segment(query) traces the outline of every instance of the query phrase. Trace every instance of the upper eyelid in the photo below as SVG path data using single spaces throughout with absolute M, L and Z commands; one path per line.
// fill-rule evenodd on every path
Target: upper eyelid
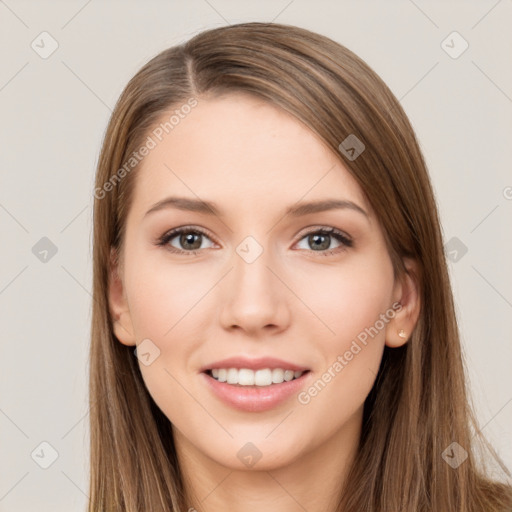
M 314 232 L 321 231 L 327 231 L 330 233 L 337 234 L 339 233 L 343 235 L 348 239 L 352 240 L 352 236 L 343 230 L 333 226 L 321 225 L 314 225 L 303 229 L 308 230 L 303 232 L 299 235 L 302 237 Z
M 208 237 L 214 241 L 217 239 L 209 233 L 206 229 L 198 226 L 190 225 L 186 225 L 184 226 L 180 226 L 169 230 L 164 233 L 160 238 L 160 239 L 169 237 L 173 238 L 179 235 L 184 232 L 197 232 L 204 235 Z

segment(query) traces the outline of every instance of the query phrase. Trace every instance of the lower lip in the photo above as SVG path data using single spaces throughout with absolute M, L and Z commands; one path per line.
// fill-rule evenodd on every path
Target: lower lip
M 231 385 L 224 382 L 220 382 L 206 373 L 200 373 L 214 394 L 227 404 L 237 409 L 249 412 L 260 412 L 269 410 L 279 405 L 300 391 L 311 372 L 309 371 L 304 373 L 298 378 L 278 384 L 273 384 L 269 386 L 241 386 Z

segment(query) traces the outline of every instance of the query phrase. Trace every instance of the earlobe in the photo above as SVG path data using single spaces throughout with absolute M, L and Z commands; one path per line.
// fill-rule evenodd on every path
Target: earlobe
M 417 323 L 421 307 L 418 266 L 416 261 L 409 259 L 404 259 L 404 263 L 406 270 L 395 285 L 395 298 L 400 307 L 397 311 L 394 317 L 389 323 L 386 330 L 386 345 L 395 348 L 404 345 L 410 337 Z
M 111 248 L 108 290 L 109 304 L 110 312 L 113 326 L 113 330 L 116 337 L 122 344 L 130 346 L 135 346 L 135 338 L 128 305 L 125 295 L 124 290 L 117 252 L 114 248 Z

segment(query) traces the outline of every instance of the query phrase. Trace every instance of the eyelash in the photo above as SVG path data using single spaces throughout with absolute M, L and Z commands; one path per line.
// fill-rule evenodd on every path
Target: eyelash
M 198 227 L 187 226 L 185 227 L 175 228 L 167 232 L 158 239 L 156 243 L 157 246 L 165 247 L 168 250 L 173 253 L 194 256 L 200 253 L 203 249 L 188 251 L 181 250 L 171 246 L 166 247 L 169 242 L 178 235 L 186 233 L 199 233 L 211 239 L 207 232 Z M 343 244 L 344 247 L 339 247 L 335 249 L 320 251 L 315 251 L 311 250 L 310 252 L 316 252 L 320 255 L 325 256 L 329 256 L 345 250 L 353 246 L 353 240 L 341 231 L 331 227 L 317 228 L 303 234 L 299 241 L 312 234 L 330 235 Z

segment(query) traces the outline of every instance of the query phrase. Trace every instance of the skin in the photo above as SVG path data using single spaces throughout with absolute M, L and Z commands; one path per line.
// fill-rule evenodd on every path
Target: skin
M 199 104 L 142 160 L 129 213 L 120 265 L 113 264 L 109 290 L 115 334 L 119 342 L 132 347 L 148 337 L 161 353 L 149 366 L 139 363 L 145 384 L 156 403 L 172 423 L 179 460 L 184 475 L 190 507 L 200 511 L 330 511 L 352 461 L 360 435 L 364 401 L 374 382 L 385 344 L 393 348 L 407 342 L 397 334 L 400 329 L 410 334 L 417 320 L 420 305 L 415 280 L 408 276 L 396 280 L 379 222 L 361 190 L 342 163 L 315 134 L 285 111 L 240 93 L 199 100 Z M 215 397 L 204 383 L 198 369 L 209 363 L 235 355 L 276 357 L 311 368 L 304 389 L 318 380 L 366 327 L 372 326 L 397 301 L 403 307 L 308 404 L 300 404 L 296 396 L 270 411 L 254 413 L 236 410 Z M 345 199 L 359 205 L 368 216 L 349 208 L 319 212 L 296 218 L 283 213 L 289 205 L 329 198 Z M 213 201 L 223 212 L 217 216 L 167 207 L 144 216 L 155 203 L 171 195 Z M 166 246 L 156 246 L 157 239 L 174 227 L 197 226 L 207 231 L 196 255 L 171 253 L 168 246 L 191 252 L 177 234 Z M 351 236 L 354 245 L 348 248 L 328 234 L 320 250 L 306 236 L 331 226 Z M 235 250 L 247 236 L 252 236 L 264 251 L 249 265 Z M 249 441 L 263 454 L 255 466 L 247 467 L 236 454 Z M 414 272 L 414 262 L 406 261 L 406 266 Z

